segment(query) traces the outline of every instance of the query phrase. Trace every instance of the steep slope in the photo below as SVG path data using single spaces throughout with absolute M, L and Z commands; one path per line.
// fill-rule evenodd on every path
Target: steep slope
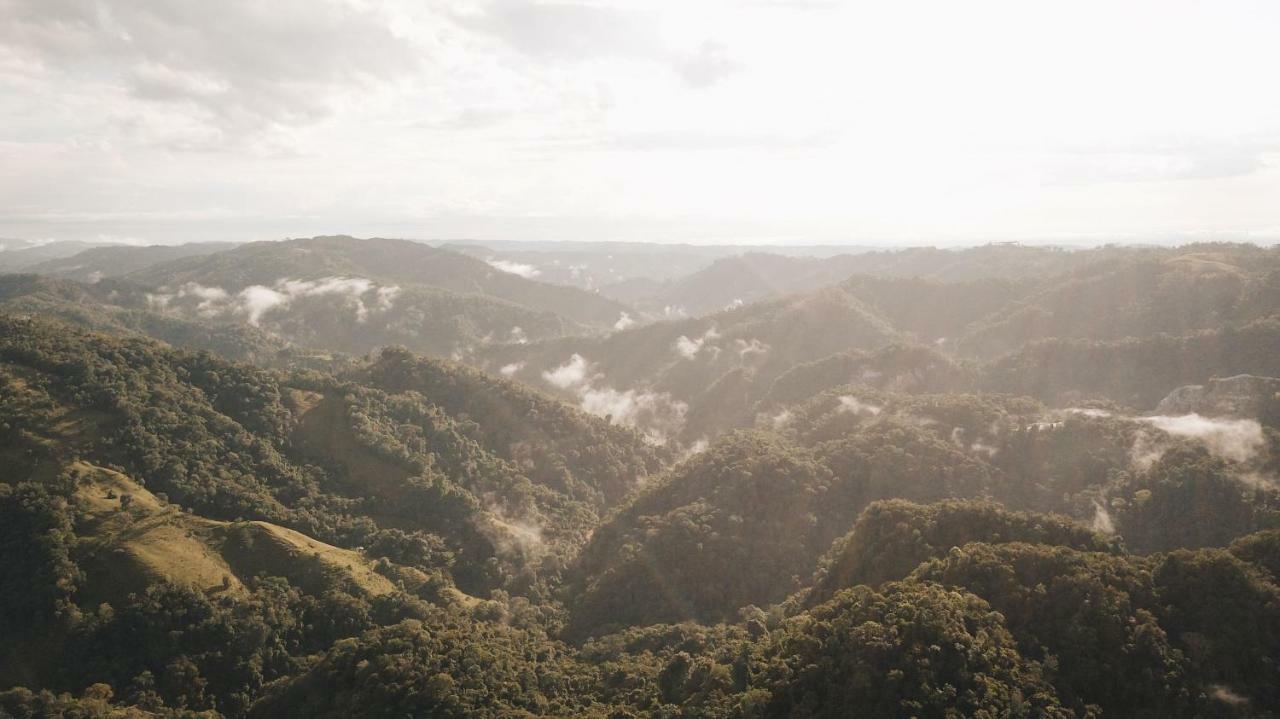
M 213 520 L 256 519 L 298 530 L 327 543 L 348 547 L 376 545 L 390 530 L 438 536 L 452 556 L 452 572 L 468 588 L 490 588 L 510 581 L 525 591 L 550 579 L 585 540 L 598 515 L 658 467 L 661 456 L 636 437 L 520 387 L 441 363 L 421 363 L 405 353 L 391 353 L 373 372 L 356 373 L 386 381 L 389 392 L 310 372 L 288 377 L 173 350 L 139 337 L 111 338 L 53 322 L 0 317 L 0 369 L 5 377 L 3 450 L 19 476 L 54 477 L 77 456 L 98 466 L 118 466 L 131 477 L 146 477 L 148 490 L 165 493 L 171 502 Z

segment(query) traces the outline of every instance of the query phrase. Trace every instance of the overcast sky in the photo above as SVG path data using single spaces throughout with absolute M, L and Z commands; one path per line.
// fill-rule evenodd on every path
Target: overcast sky
M 157 241 L 270 238 L 330 233 L 436 238 L 787 242 L 961 243 L 993 239 L 1101 241 L 1200 237 L 1273 238 L 1280 234 L 1280 1 L 830 2 L 815 0 L 736 2 L 466 2 L 394 0 L 0 0 L 0 237 Z

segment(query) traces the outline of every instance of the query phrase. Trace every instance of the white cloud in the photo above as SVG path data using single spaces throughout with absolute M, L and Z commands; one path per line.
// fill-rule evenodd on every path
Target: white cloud
M 686 359 L 693 359 L 702 349 L 707 342 L 720 338 L 720 335 L 716 327 L 712 326 L 706 330 L 703 334 L 693 339 L 683 335 L 677 338 L 673 346 L 677 353 Z
M 288 302 L 289 296 L 283 293 L 260 285 L 254 285 L 244 289 L 238 295 L 241 310 L 247 314 L 249 323 L 257 327 L 263 315 L 267 312 Z
M 588 363 L 582 355 L 574 353 L 567 362 L 552 370 L 543 372 L 542 376 L 544 380 L 561 389 L 568 389 L 583 384 L 587 378 Z
M 303 298 L 331 295 L 345 298 L 354 311 L 357 322 L 367 321 L 371 311 L 385 312 L 393 308 L 393 298 L 400 292 L 397 286 L 378 287 L 369 279 L 346 277 L 328 277 L 315 280 L 279 279 L 272 287 L 252 285 L 233 295 L 223 288 L 204 286 L 195 282 L 187 282 L 174 293 L 163 291 L 146 295 L 149 305 L 157 309 L 170 309 L 174 299 L 196 298 L 195 311 L 202 316 L 211 317 L 226 314 L 241 314 L 246 316 L 249 323 L 257 327 L 266 313 Z M 365 295 L 374 293 L 372 308 L 365 303 Z
M 16 58 L 23 58 L 59 82 L 97 88 L 117 87 L 125 93 L 110 110 L 128 112 L 125 122 L 147 122 L 149 113 L 175 112 L 184 115 L 204 139 L 232 143 L 251 133 L 315 122 L 338 109 L 344 95 L 400 78 L 418 66 L 418 54 L 391 28 L 390 17 L 375 3 L 356 3 L 343 0 L 275 0 L 266 4 L 243 0 L 209 3 L 198 0 L 141 0 L 123 3 L 94 0 L 55 3 L 47 0 L 3 0 L 0 9 L 7 21 L 0 27 L 0 41 Z
M 523 368 L 525 363 L 521 362 L 517 362 L 513 363 L 510 363 L 503 366 L 499 369 L 500 374 L 506 377 L 512 377 Z
M 602 376 L 592 374 L 590 363 L 580 354 L 575 353 L 563 364 L 542 374 L 543 379 L 555 387 L 573 392 L 577 395 L 581 409 L 596 416 L 609 418 L 612 424 L 640 429 L 647 440 L 656 444 L 664 444 L 669 436 L 681 427 L 688 409 L 687 404 L 673 399 L 669 393 L 638 389 L 620 390 L 601 382 Z
M 862 402 L 857 398 L 849 395 L 839 396 L 839 404 L 837 407 L 837 413 L 865 414 L 875 416 L 881 414 L 882 408 L 873 404 Z
M 702 345 L 702 339 L 692 340 L 682 334 L 676 341 L 674 346 L 678 354 L 687 359 L 691 359 L 696 356 Z
M 684 451 L 680 453 L 678 461 L 684 461 L 706 451 L 709 447 L 709 441 L 705 438 L 700 438 L 687 447 Z
M 1094 418 L 1099 418 L 1110 417 L 1111 413 L 1104 410 L 1093 408 L 1068 408 L 1062 411 L 1069 413 Z
M 770 346 L 753 337 L 748 341 L 740 339 L 735 340 L 735 348 L 740 358 L 744 361 L 748 356 L 765 354 L 770 350 Z
M 613 326 L 614 330 L 619 331 L 625 330 L 635 325 L 636 321 L 630 316 L 630 314 L 624 311 L 620 316 Z
M 200 299 L 196 311 L 205 316 L 212 316 L 217 314 L 219 310 L 218 305 L 226 301 L 230 295 L 226 290 L 216 287 L 206 287 L 194 282 L 189 282 L 182 286 L 177 293 L 178 298 L 192 296 Z
M 0 235 L 239 238 L 331 233 L 337 225 L 357 234 L 547 239 L 796 240 L 954 243 L 996 237 L 1141 239 L 1203 233 L 1254 236 L 1280 228 L 1280 164 L 1280 96 L 1264 92 L 1280 54 L 1272 38 L 1280 6 L 1234 0 L 1168 3 L 1160 7 L 1161 32 L 1150 32 L 1150 7 L 1088 0 L 1070 8 L 996 0 L 986 3 L 717 3 L 499 0 L 423 3 L 400 0 L 131 0 L 0 0 Z
M 505 260 L 495 259 L 490 259 L 486 261 L 490 266 L 501 271 L 528 279 L 532 279 L 541 275 L 541 272 L 535 265 Z
M 1096 500 L 1093 502 L 1095 513 L 1092 522 L 1092 528 L 1096 531 L 1108 534 L 1114 534 L 1115 530 L 1114 521 L 1106 507 L 1100 502 Z
M 1248 462 L 1262 450 L 1266 443 L 1261 426 L 1256 420 L 1209 418 L 1194 413 L 1189 415 L 1138 417 L 1137 421 L 1149 424 L 1171 435 L 1195 439 L 1201 442 L 1214 455 L 1238 462 Z

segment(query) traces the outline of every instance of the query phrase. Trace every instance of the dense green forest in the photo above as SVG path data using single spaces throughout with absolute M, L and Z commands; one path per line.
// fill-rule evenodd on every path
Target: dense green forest
M 762 253 L 695 262 L 697 270 L 612 294 L 525 278 L 486 263 L 483 247 L 465 254 L 412 242 L 328 237 L 232 247 L 106 248 L 24 264 L 0 281 L 0 717 L 988 717 L 1276 717 L 1280 709 L 1280 250 L 1243 245 L 1061 250 L 999 246 L 796 258 Z M 554 248 L 517 258 L 556 262 Z

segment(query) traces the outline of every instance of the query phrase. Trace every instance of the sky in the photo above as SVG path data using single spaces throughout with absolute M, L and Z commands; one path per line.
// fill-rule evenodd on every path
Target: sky
M 427 0 L 0 0 L 0 237 L 170 243 L 199 240 L 250 240 L 338 233 L 436 239 L 614 240 L 705 243 L 954 244 L 1011 239 L 1082 244 L 1280 238 L 1280 3 L 1269 0 L 831 2 L 822 0 L 494 2 Z

